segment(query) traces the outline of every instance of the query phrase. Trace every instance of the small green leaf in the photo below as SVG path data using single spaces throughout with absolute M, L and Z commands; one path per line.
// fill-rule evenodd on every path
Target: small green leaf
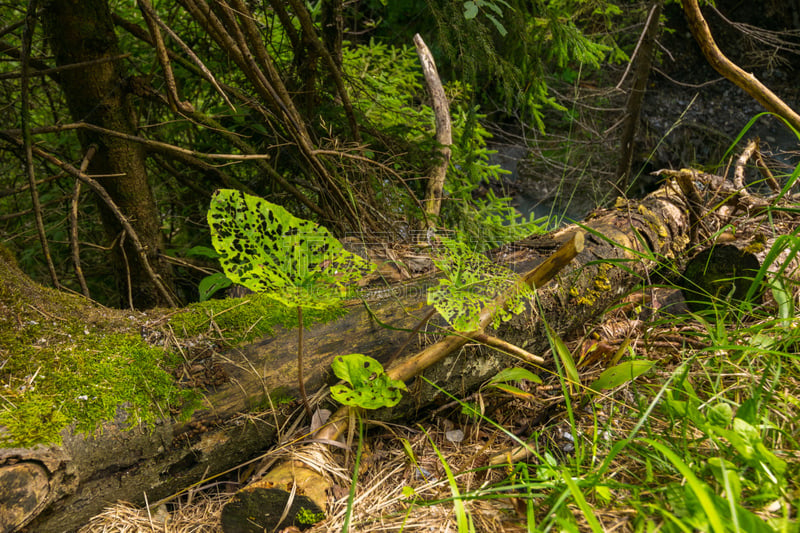
M 490 14 L 487 13 L 486 16 L 493 24 L 501 36 L 505 37 L 508 33 L 506 29 L 503 25 L 499 20 Z
M 382 365 L 376 360 L 368 356 L 361 354 L 350 354 L 345 356 L 339 356 L 335 357 L 331 367 L 336 376 L 357 388 L 376 378 L 380 374 L 384 371 Z
M 535 399 L 534 395 L 527 392 L 523 391 L 517 387 L 504 383 L 498 383 L 490 386 L 499 390 L 510 394 L 519 398 L 526 399 Z
M 199 296 L 199 301 L 206 301 L 215 293 L 230 286 L 233 282 L 223 273 L 218 272 L 205 277 L 200 282 L 198 286 Z
M 603 371 L 600 375 L 588 388 L 597 391 L 614 388 L 631 381 L 640 375 L 648 371 L 653 365 L 653 361 L 641 360 L 633 360 L 624 362 Z
M 758 401 L 754 398 L 749 398 L 744 400 L 737 410 L 736 417 L 742 419 L 751 424 L 755 424 L 758 416 Z
M 389 378 L 378 361 L 370 357 L 360 354 L 351 354 L 344 356 L 337 356 L 331 366 L 336 376 L 350 384 L 353 388 L 340 384 L 331 386 L 331 394 L 334 399 L 345 405 L 361 407 L 367 409 L 374 409 L 394 406 L 399 402 L 406 387 L 402 381 Z
M 185 252 L 186 257 L 198 257 L 214 259 L 218 258 L 219 254 L 213 249 L 206 246 L 194 246 Z
M 493 385 L 499 383 L 503 383 L 524 380 L 531 381 L 538 384 L 542 384 L 543 383 L 540 377 L 527 369 L 518 367 L 511 368 L 504 369 L 499 372 L 489 381 L 488 385 Z
M 709 407 L 707 411 L 707 420 L 713 425 L 724 428 L 728 426 L 733 418 L 733 412 L 731 406 L 724 402 L 717 402 Z
M 602 502 L 607 503 L 611 502 L 612 498 L 612 492 L 609 486 L 605 485 L 596 485 L 593 490 L 594 490 L 595 496 L 599 498 Z
M 464 16 L 466 20 L 470 20 L 475 18 L 478 13 L 478 7 L 474 1 L 468 1 L 464 3 Z
M 781 279 L 776 277 L 771 280 L 770 284 L 773 296 L 778 306 L 778 316 L 781 320 L 782 327 L 787 328 L 791 327 L 793 317 L 795 313 L 793 292 L 793 288 L 787 288 L 787 284 Z

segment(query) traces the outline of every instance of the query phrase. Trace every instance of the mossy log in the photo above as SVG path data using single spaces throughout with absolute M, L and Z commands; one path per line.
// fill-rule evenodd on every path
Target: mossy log
M 296 332 L 279 330 L 272 336 L 214 355 L 225 374 L 221 384 L 204 389 L 205 407 L 194 414 L 188 423 L 165 418 L 153 427 L 127 428 L 125 408 L 121 405 L 118 417 L 90 436 L 72 431 L 62 431 L 63 444 L 20 449 L 0 449 L 0 479 L 14 479 L 10 489 L 0 494 L 0 516 L 14 517 L 0 524 L 0 529 L 11 530 L 22 528 L 39 532 L 74 531 L 105 506 L 120 500 L 143 503 L 145 494 L 151 504 L 214 474 L 245 462 L 275 442 L 276 428 L 298 404 L 278 405 L 280 398 L 297 398 Z M 542 318 L 561 336 L 582 328 L 638 283 L 652 264 L 647 257 L 658 257 L 663 261 L 681 257 L 688 242 L 688 217 L 686 204 L 677 187 L 668 184 L 639 202 L 619 202 L 614 209 L 596 212 L 580 226 L 573 225 L 549 234 L 532 237 L 494 251 L 490 257 L 523 273 L 531 270 L 578 231 L 586 232 L 584 251 L 548 285 L 538 291 L 538 303 L 499 328 L 494 334 L 537 355 L 548 350 Z M 307 333 L 304 363 L 307 391 L 321 389 L 332 380 L 329 371 L 334 356 L 355 352 L 369 355 L 385 364 L 403 344 L 409 332 L 427 312 L 426 289 L 433 281 L 428 279 L 367 292 L 366 303 L 354 302 L 342 318 L 315 326 Z M 455 396 L 465 394 L 503 368 L 516 363 L 509 357 L 477 345 L 469 345 L 424 372 L 424 376 Z M 34 298 L 38 306 L 55 299 L 56 292 L 39 287 L 23 276 L 6 256 L 0 256 L 0 304 L 13 291 L 17 299 Z M 408 395 L 397 407 L 376 414 L 383 418 L 407 418 L 443 399 L 443 394 L 418 382 L 410 383 Z M 88 320 L 120 320 L 123 316 L 70 297 L 58 296 Z M 441 324 L 433 320 L 402 353 L 409 355 L 439 337 Z M 264 413 L 271 406 L 278 410 Z

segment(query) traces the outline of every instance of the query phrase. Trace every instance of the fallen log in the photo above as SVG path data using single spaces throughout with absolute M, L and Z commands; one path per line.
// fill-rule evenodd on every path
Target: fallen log
M 108 504 L 121 500 L 143 503 L 145 495 L 151 503 L 244 462 L 276 442 L 280 426 L 287 418 L 291 405 L 263 411 L 280 396 L 297 398 L 296 333 L 278 329 L 273 336 L 214 355 L 224 375 L 224 383 L 203 389 L 205 404 L 188 423 L 166 418 L 152 428 L 126 429 L 125 410 L 121 407 L 118 418 L 90 436 L 65 429 L 61 446 L 0 450 L 0 479 L 14 481 L 8 486 L 23 487 L 0 494 L 0 516 L 14 516 L 0 524 L 0 529 L 13 530 L 26 526 L 33 531 L 73 531 Z M 518 272 L 529 272 L 578 231 L 586 232 L 585 250 L 548 285 L 537 292 L 537 304 L 500 327 L 494 334 L 537 355 L 548 350 L 544 322 L 562 336 L 580 329 L 643 280 L 655 259 L 666 262 L 680 257 L 689 241 L 687 205 L 678 188 L 671 182 L 639 202 L 619 201 L 615 209 L 594 212 L 585 222 L 502 247 L 491 254 L 492 260 L 507 264 Z M 357 351 L 386 364 L 427 310 L 426 289 L 434 280 L 425 279 L 365 292 L 365 303 L 353 302 L 343 318 L 314 326 L 307 336 L 304 363 L 307 390 L 316 390 L 328 384 L 332 357 Z M 455 395 L 464 394 L 490 378 L 496 372 L 515 363 L 512 357 L 473 343 L 425 371 L 425 377 Z M 437 389 L 415 384 L 413 392 L 383 416 L 408 417 L 441 398 Z M 440 325 L 433 321 L 405 350 L 412 354 L 438 335 Z M 0 284 L 23 279 L 10 262 L 0 258 Z M 46 478 L 49 484 L 29 483 Z
M 319 491 L 319 487 L 330 485 L 321 469 L 328 470 L 320 465 L 317 471 L 292 458 L 282 463 L 263 478 L 240 489 L 222 509 L 221 518 L 223 531 L 233 533 L 256 533 L 288 527 L 303 527 L 309 524 L 309 507 L 313 506 L 315 522 L 324 518 L 325 498 L 311 498 L 305 496 Z M 583 232 L 578 231 L 553 254 L 490 301 L 483 302 L 473 331 L 461 332 L 451 328 L 446 332 L 443 339 L 423 349 L 416 354 L 388 368 L 386 373 L 390 379 L 406 382 L 422 375 L 425 370 L 458 351 L 471 342 L 477 341 L 483 345 L 498 348 L 500 353 L 520 356 L 523 361 L 537 365 L 544 364 L 544 359 L 499 339 L 487 336 L 485 331 L 496 319 L 497 313 L 506 311 L 511 301 L 524 291 L 541 288 L 555 276 L 583 250 Z M 331 443 L 340 439 L 354 417 L 364 414 L 365 409 L 342 406 L 314 434 L 314 440 L 309 443 L 312 450 L 324 442 Z M 302 504 L 295 503 L 295 499 L 304 499 Z M 419 324 L 426 325 L 427 316 Z M 324 504 L 315 504 L 321 500 Z

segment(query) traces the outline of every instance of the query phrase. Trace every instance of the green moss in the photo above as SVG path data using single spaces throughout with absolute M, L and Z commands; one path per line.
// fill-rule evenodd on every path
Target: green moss
M 311 525 L 323 520 L 325 516 L 324 512 L 315 512 L 312 510 L 304 508 L 301 508 L 297 514 L 296 519 L 299 524 L 306 525 Z
M 288 307 L 263 294 L 252 294 L 246 297 L 234 299 L 212 300 L 190 305 L 170 319 L 169 323 L 176 335 L 187 337 L 210 334 L 217 337 L 221 334 L 227 344 L 237 344 L 273 334 L 273 330 L 277 325 L 288 329 L 297 328 L 297 310 Z M 306 327 L 319 322 L 326 322 L 344 315 L 345 311 L 340 307 L 333 307 L 325 310 L 311 309 L 303 309 L 303 320 Z
M 61 443 L 60 431 L 73 424 L 76 431 L 91 433 L 104 421 L 114 420 L 121 405 L 125 409 L 127 423 L 132 426 L 140 423 L 149 424 L 186 406 L 196 405 L 197 394 L 190 390 L 180 389 L 166 369 L 168 357 L 162 348 L 147 345 L 138 335 L 90 333 L 86 330 L 77 335 L 69 334 L 62 340 L 37 335 L 46 333 L 47 326 L 33 323 L 23 328 L 18 340 L 3 339 L 2 344 L 10 355 L 0 374 L 3 388 L 3 409 L 0 413 L 0 422 L 8 431 L 0 437 L 0 445 L 26 447 L 41 443 Z

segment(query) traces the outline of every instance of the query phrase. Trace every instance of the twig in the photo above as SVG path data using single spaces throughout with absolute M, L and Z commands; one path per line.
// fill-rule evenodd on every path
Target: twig
M 733 182 L 734 186 L 743 197 L 750 197 L 750 193 L 747 189 L 744 179 L 744 173 L 747 162 L 758 148 L 759 138 L 755 138 L 750 140 L 737 160 L 734 173 Z
M 351 102 L 344 84 L 341 71 L 330 52 L 324 45 L 317 34 L 310 16 L 305 6 L 305 2 L 298 0 L 289 0 L 302 29 L 311 44 L 315 49 L 324 59 L 335 85 L 344 110 L 347 117 L 350 129 L 354 139 L 359 143 L 361 139 L 357 123 Z M 241 5 L 243 0 L 233 0 Z
M 624 81 L 628 75 L 643 42 L 648 38 L 647 36 L 650 25 L 657 8 L 658 8 L 659 14 L 655 16 L 660 17 L 660 2 L 656 2 L 651 8 L 649 12 L 642 31 L 632 54 L 630 55 L 628 64 L 619 81 L 615 87 L 615 89 L 620 90 Z
M 5 221 L 24 216 L 27 216 L 35 212 L 33 208 L 24 210 L 0 215 L 0 221 Z M 48 207 L 48 206 L 60 203 L 70 198 L 70 195 L 64 195 L 57 198 L 52 199 L 41 203 L 41 207 L 44 208 Z
M 21 114 L 23 144 L 24 144 L 25 161 L 37 231 L 52 283 L 56 288 L 61 287 L 57 276 L 48 244 L 36 182 L 35 170 L 33 160 L 30 122 L 29 65 L 31 42 L 35 26 L 35 13 L 37 8 L 38 0 L 30 0 L 28 5 L 23 33 L 22 46 Z
M 30 188 L 30 183 L 25 183 L 14 188 L 10 188 L 0 189 L 0 198 L 2 198 L 20 193 Z M 67 174 L 63 172 L 60 172 L 56 174 L 36 181 L 36 185 L 42 185 L 61 178 Z
M 698 244 L 698 232 L 701 219 L 700 209 L 704 204 L 694 185 L 694 173 L 681 171 L 673 174 L 673 176 L 686 200 L 689 212 L 690 236 L 690 244 Z
M 182 101 L 178 95 L 177 86 L 172 68 L 170 64 L 166 48 L 159 27 L 160 20 L 154 10 L 149 0 L 138 0 L 138 5 L 152 36 L 156 52 L 156 56 L 162 68 L 164 74 L 170 106 L 174 111 L 187 112 L 195 111 L 193 107 L 188 101 Z
M 211 72 L 189 46 L 167 25 L 160 19 L 150 3 L 146 1 L 147 5 L 143 8 L 147 10 L 149 15 L 157 25 L 161 27 L 181 48 L 192 60 L 199 69 L 204 77 L 212 84 L 215 89 L 222 97 L 230 108 L 235 112 L 236 109 L 220 86 Z M 163 48 L 163 58 L 169 65 L 168 53 L 161 39 L 161 45 Z M 145 2 L 140 2 L 140 6 L 144 6 Z M 157 41 L 154 46 L 158 47 Z M 161 54 L 159 54 L 161 61 Z
M 690 30 L 710 65 L 734 84 L 744 90 L 767 110 L 780 116 L 795 130 L 800 130 L 800 115 L 796 112 L 752 74 L 746 72 L 726 57 L 717 46 L 699 7 L 697 0 L 681 0 L 681 5 L 688 21 Z
M 243 60 L 238 46 L 225 31 L 221 24 L 217 28 L 219 21 L 209 10 L 206 4 L 202 10 L 191 0 L 183 0 L 182 5 L 208 32 L 218 43 L 224 43 L 224 48 L 230 52 L 237 64 Z M 304 194 L 284 179 L 282 175 L 264 161 L 256 160 L 258 164 L 269 176 L 311 210 L 325 219 L 332 220 L 336 218 L 334 213 L 326 206 L 324 210 L 318 205 L 309 200 Z M 261 102 L 268 100 L 252 98 L 242 91 L 229 85 L 221 84 L 222 89 L 231 94 L 250 108 L 260 113 L 269 125 L 273 118 Z M 208 117 L 204 117 L 197 112 L 189 116 L 207 127 L 214 129 L 228 138 L 235 145 L 246 153 L 255 153 L 254 149 L 245 150 L 236 144 L 236 136 Z M 147 32 L 138 26 L 118 16 L 113 15 L 114 22 L 135 37 L 151 45 L 152 40 Z M 197 73 L 197 66 L 168 50 L 170 59 L 181 63 L 184 68 Z
M 258 160 L 269 159 L 271 156 L 267 154 L 254 154 L 250 155 L 205 153 L 180 147 L 166 143 L 147 139 L 133 135 L 123 133 L 84 122 L 77 122 L 75 123 L 30 129 L 32 134 L 45 133 L 56 133 L 76 129 L 84 129 L 142 144 L 149 148 L 165 152 L 171 152 L 203 158 L 238 161 L 251 160 Z M 13 136 L 20 135 L 21 131 L 14 129 L 2 130 L 2 133 Z
M 302 305 L 297 305 L 298 327 L 298 379 L 299 389 L 305 411 L 311 421 L 313 415 L 308 400 L 305 388 L 303 366 L 303 327 Z
M 515 345 L 493 336 L 487 335 L 485 333 L 475 336 L 475 340 L 486 345 L 497 349 L 510 355 L 518 357 L 532 364 L 536 364 L 540 365 L 544 363 L 544 359 L 541 357 L 533 354 Z
M 76 275 L 80 285 L 82 294 L 88 298 L 91 297 L 85 278 L 82 271 L 80 256 L 80 250 L 78 236 L 78 207 L 81 188 L 81 181 L 76 178 L 69 216 L 70 238 L 70 247 L 72 251 L 72 257 Z M 85 173 L 91 160 L 97 151 L 97 145 L 92 144 L 88 149 L 81 163 L 79 170 Z
M 119 246 L 123 259 L 123 263 L 125 267 L 126 279 L 127 295 L 130 309 L 134 311 L 134 306 L 132 296 L 132 282 L 130 272 L 130 268 L 126 252 L 125 253 L 124 243 L 126 234 L 123 230 L 120 235 L 119 240 Z
M 113 56 L 99 58 L 94 60 L 78 62 L 51 68 L 39 69 L 33 72 L 28 72 L 28 77 L 37 76 L 42 76 L 47 75 L 52 77 L 53 74 L 57 74 L 64 71 L 72 70 L 102 63 L 116 61 L 130 57 L 133 54 L 126 53 Z M 23 78 L 23 73 L 12 72 L 0 74 L 0 80 Z
M 343 151 L 317 149 L 312 152 L 316 155 L 328 155 L 347 158 L 364 162 L 371 165 L 375 165 L 395 177 L 400 184 L 405 188 L 411 198 L 418 207 L 427 227 L 429 226 L 429 217 L 424 207 L 415 193 L 398 172 L 387 165 L 375 160 L 359 155 Z
M 402 344 L 387 361 L 385 366 L 390 367 L 401 354 L 406 347 L 419 332 L 422 327 L 431 319 L 436 312 L 436 308 L 432 308 L 417 324 Z
M 615 179 L 615 184 L 623 193 L 627 191 L 631 185 L 634 141 L 640 119 L 642 103 L 645 94 L 650 73 L 662 6 L 661 0 L 655 0 L 637 47 L 641 44 L 632 86 L 629 93 L 626 105 L 623 131 L 620 140 L 620 148 L 621 154 L 618 162 Z
M 253 86 L 266 101 L 271 103 L 273 109 L 283 121 L 294 142 L 313 172 L 325 185 L 325 191 L 332 199 L 341 212 L 331 222 L 341 225 L 343 219 L 347 219 L 355 226 L 359 226 L 360 219 L 353 203 L 344 191 L 341 178 L 332 170 L 327 168 L 319 158 L 314 155 L 314 146 L 306 125 L 265 46 L 260 33 L 255 25 L 249 12 L 241 1 L 236 4 L 240 9 L 235 10 L 223 0 L 217 0 L 219 17 L 223 19 L 228 26 L 220 29 L 225 42 L 232 41 L 237 49 L 242 52 L 235 58 Z M 194 0 L 194 3 L 205 5 L 203 0 Z M 182 0 L 185 5 L 191 4 L 190 0 Z M 241 26 L 236 19 L 236 15 L 241 21 Z
M 770 188 L 775 194 L 779 194 L 781 191 L 780 185 L 774 177 L 771 171 L 764 161 L 763 156 L 760 150 L 756 150 L 755 154 L 757 167 L 762 176 Z

